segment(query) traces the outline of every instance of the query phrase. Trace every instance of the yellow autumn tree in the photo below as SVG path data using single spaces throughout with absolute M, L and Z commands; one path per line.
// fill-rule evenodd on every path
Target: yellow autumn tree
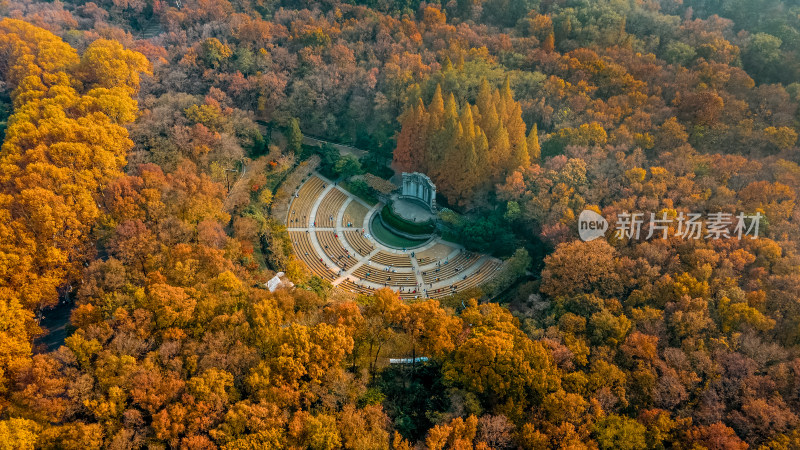
M 101 216 L 100 193 L 111 181 L 121 176 L 132 143 L 123 124 L 135 119 L 138 107 L 132 96 L 138 89 L 140 73 L 149 71 L 147 60 L 141 54 L 123 49 L 119 43 L 103 40 L 93 42 L 80 58 L 75 50 L 52 33 L 20 20 L 4 19 L 0 23 L 0 75 L 12 90 L 13 109 L 0 152 L 0 290 L 14 294 L 3 296 L 1 308 L 6 312 L 0 329 L 14 345 L 0 350 L 0 390 L 5 388 L 8 372 L 16 369 L 20 359 L 30 355 L 30 338 L 35 328 L 30 311 L 57 303 L 57 289 L 78 278 L 84 261 L 93 254 L 89 237 L 93 226 Z
M 0 184 L 3 194 L 0 204 L 4 218 L 0 234 L 4 238 L 0 248 L 0 286 L 9 287 L 19 293 L 21 303 L 27 307 L 39 307 L 54 303 L 56 287 L 77 276 L 81 263 L 90 252 L 87 246 L 87 236 L 101 213 L 98 204 L 99 193 L 111 180 L 120 176 L 132 143 L 123 125 L 136 117 L 137 103 L 131 96 L 138 90 L 139 73 L 149 71 L 147 61 L 141 54 L 123 49 L 119 43 L 103 40 L 93 41 L 80 59 L 75 50 L 51 33 L 19 20 L 5 19 L 0 22 L 0 51 L 6 64 L 0 67 L 2 74 L 13 89 L 13 111 L 0 155 Z

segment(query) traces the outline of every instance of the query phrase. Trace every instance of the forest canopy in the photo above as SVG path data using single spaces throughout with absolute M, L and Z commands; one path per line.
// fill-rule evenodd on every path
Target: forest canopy
M 457 0 L 451 2 L 303 0 L 58 1 L 0 0 L 0 448 L 374 449 L 787 449 L 800 448 L 800 155 L 798 148 L 800 81 L 800 8 L 790 1 Z M 296 254 L 285 219 L 299 186 L 317 169 L 367 203 L 378 199 L 364 179 L 390 179 L 396 170 L 428 173 L 440 191 L 438 223 L 446 238 L 503 260 L 503 269 L 487 284 L 438 299 L 403 299 L 389 288 L 356 295 L 320 277 Z M 614 222 L 634 211 L 672 219 L 691 214 L 758 214 L 758 238 L 685 239 L 672 224 L 665 239 L 606 236 L 584 243 L 578 236 L 578 217 L 587 210 Z M 264 285 L 280 271 L 293 286 L 270 291 Z

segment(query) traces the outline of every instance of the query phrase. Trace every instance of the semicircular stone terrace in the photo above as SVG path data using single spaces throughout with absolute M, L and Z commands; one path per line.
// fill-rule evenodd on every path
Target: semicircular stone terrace
M 314 172 L 298 189 L 289 208 L 287 228 L 296 254 L 314 274 L 330 282 L 335 286 L 357 293 L 369 293 L 381 288 L 388 287 L 398 292 L 402 299 L 427 298 L 441 298 L 479 285 L 491 279 L 501 265 L 501 261 L 487 255 L 473 253 L 456 244 L 434 238 L 422 246 L 412 249 L 396 249 L 385 246 L 371 236 L 368 225 L 369 219 L 383 207 L 383 202 L 371 206 L 319 174 Z

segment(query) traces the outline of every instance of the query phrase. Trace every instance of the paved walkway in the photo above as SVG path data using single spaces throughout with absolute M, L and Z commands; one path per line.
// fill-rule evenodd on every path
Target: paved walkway
M 343 144 L 336 143 L 317 138 L 304 134 L 303 135 L 302 140 L 303 144 L 314 146 L 322 146 L 323 144 L 327 144 L 337 149 L 342 156 L 347 155 L 351 155 L 358 159 L 369 153 L 367 151 Z

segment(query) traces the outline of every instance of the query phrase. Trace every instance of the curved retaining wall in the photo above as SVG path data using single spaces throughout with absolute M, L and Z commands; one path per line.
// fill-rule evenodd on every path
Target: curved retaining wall
M 377 209 L 371 216 L 367 218 L 367 226 L 373 238 L 384 246 L 398 250 L 404 248 L 408 250 L 418 248 L 428 244 L 436 237 L 435 233 L 427 235 L 414 235 L 396 230 L 396 229 L 387 225 L 380 214 L 380 209 Z M 391 245 L 382 241 L 377 237 L 372 228 L 373 219 L 376 214 L 379 220 L 384 227 L 391 232 L 408 239 L 423 240 L 420 244 L 412 247 L 403 247 Z

